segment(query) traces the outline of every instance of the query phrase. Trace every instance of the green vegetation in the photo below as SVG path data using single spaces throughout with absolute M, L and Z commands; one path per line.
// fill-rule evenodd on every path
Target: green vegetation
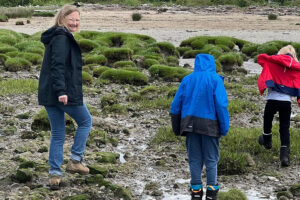
M 241 192 L 240 190 L 236 189 L 231 189 L 227 192 L 219 192 L 218 197 L 219 200 L 238 200 L 236 199 L 243 200 L 247 200 L 247 199 L 246 195 Z
M 140 21 L 142 17 L 143 16 L 139 13 L 133 13 L 131 16 L 133 21 Z
M 110 69 L 103 72 L 100 77 L 102 79 L 107 79 L 113 82 L 118 83 L 122 83 L 136 85 L 144 85 L 148 83 L 148 78 L 143 73 L 119 69 L 118 70 L 114 69 Z
M 0 15 L 4 15 L 8 17 L 9 18 L 29 18 L 31 17 L 33 13 L 33 9 L 32 8 L 20 7 L 13 7 L 9 8 L 1 7 L 0 10 Z M 5 6 L 6 2 L 14 2 L 12 1 L 11 1 L 0 0 L 0 5 Z M 6 5 L 8 6 L 12 6 L 14 5 Z M 14 6 L 18 6 L 19 4 L 15 5 Z M 21 3 L 21 2 L 22 1 L 18 2 Z M 2 1 L 6 1 L 4 2 Z
M 277 19 L 277 15 L 273 13 L 272 13 L 268 15 L 268 19 L 271 20 L 276 20 Z
M 0 22 L 8 22 L 8 17 L 5 15 L 0 15 Z
M 159 0 L 157 1 L 149 0 L 100 0 L 102 1 L 97 0 L 81 0 L 80 2 L 84 3 L 113 4 L 119 4 L 129 6 L 137 6 L 141 4 L 151 4 L 155 6 L 158 6 L 166 4 L 171 5 L 177 4 L 175 5 L 192 6 L 201 6 L 224 5 L 229 5 L 234 6 L 245 7 L 253 5 L 268 5 L 268 2 L 263 0 L 239 0 L 235 1 L 227 0 L 212 0 L 208 1 L 208 0 L 203 1 L 187 0 L 178 0 L 174 1 L 166 0 Z M 44 0 L 46 1 L 38 0 L 13 0 L 15 1 L 0 0 L 1 6 L 16 6 L 20 5 L 24 6 L 29 5 L 63 5 L 68 3 L 72 3 L 75 1 L 68 0 L 64 0 L 60 1 L 56 0 Z M 273 4 L 280 6 L 288 6 L 293 5 L 298 6 L 300 2 L 289 0 L 275 0 L 271 2 L 273 6 Z
M 18 57 L 16 58 L 8 58 L 4 64 L 5 66 L 5 70 L 12 72 L 16 72 L 18 71 L 25 70 L 29 71 L 31 67 L 32 63 L 27 60 L 23 58 L 18 58 Z
M 1 80 L 0 83 L 0 96 L 5 96 L 15 94 L 33 94 L 37 92 L 38 85 L 38 81 L 33 79 L 21 79 L 17 80 L 9 79 L 7 80 Z
M 150 143 L 151 144 L 155 145 L 159 145 L 165 143 L 175 143 L 181 145 L 185 145 L 184 143 L 185 139 L 184 137 L 176 136 L 175 135 L 173 132 L 171 127 L 169 126 L 167 127 L 163 127 L 159 128 L 158 132 L 152 139 Z
M 33 14 L 33 16 L 46 17 L 54 17 L 55 16 L 55 12 L 48 11 L 36 12 L 36 10 Z
M 151 76 L 155 78 L 160 77 L 167 81 L 180 81 L 187 75 L 191 73 L 190 71 L 181 67 L 171 67 L 163 65 L 152 65 L 149 69 Z
M 236 114 L 247 112 L 259 112 L 259 109 L 256 103 L 247 100 L 239 99 L 232 99 L 234 100 L 229 100 L 228 111 L 229 109 L 230 116 L 234 116 Z

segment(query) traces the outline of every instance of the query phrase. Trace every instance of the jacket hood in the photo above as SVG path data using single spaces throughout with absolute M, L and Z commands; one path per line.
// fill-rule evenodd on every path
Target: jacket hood
M 43 33 L 42 32 L 41 38 L 41 42 L 45 44 L 45 45 L 49 44 L 53 37 L 57 35 L 63 35 L 72 36 L 72 35 L 65 27 L 61 27 L 57 26 L 59 27 L 52 27 L 47 30 Z
M 195 59 L 194 70 L 194 72 L 207 71 L 212 72 L 216 72 L 216 70 L 215 61 L 213 56 L 208 54 L 198 54 Z

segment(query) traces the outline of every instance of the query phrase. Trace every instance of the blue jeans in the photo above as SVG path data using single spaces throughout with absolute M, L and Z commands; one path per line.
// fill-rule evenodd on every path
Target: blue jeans
M 71 159 L 79 161 L 82 161 L 87 139 L 92 125 L 92 119 L 90 114 L 85 103 L 81 106 L 66 106 L 62 105 L 52 106 L 45 106 L 48 116 L 50 122 L 51 130 L 51 136 L 49 156 L 49 163 L 50 167 L 49 174 L 62 175 L 62 171 L 60 167 L 63 162 L 63 147 L 65 139 L 65 113 L 66 113 L 75 120 L 78 126 L 76 133 L 74 137 L 74 142 L 71 149 Z
M 219 159 L 219 148 L 220 138 L 213 137 L 194 133 L 187 133 L 186 140 L 186 145 L 188 156 L 188 161 L 190 169 L 191 179 L 191 185 L 202 185 L 202 173 L 203 165 L 207 166 L 206 167 L 207 185 L 217 185 L 217 166 Z

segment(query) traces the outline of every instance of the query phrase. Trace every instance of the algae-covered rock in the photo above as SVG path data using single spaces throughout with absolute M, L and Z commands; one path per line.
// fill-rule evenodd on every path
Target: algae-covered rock
M 237 189 L 231 189 L 227 192 L 219 192 L 218 197 L 219 200 L 247 200 L 247 199 L 246 195 L 239 190 Z
M 293 198 L 293 194 L 289 191 L 279 191 L 276 195 L 278 200 L 279 199 L 282 197 L 286 197 L 288 199 L 292 199 Z
M 86 184 L 98 184 L 98 186 L 102 186 L 104 178 L 103 177 L 101 174 L 97 174 L 93 175 L 88 177 L 87 176 L 85 180 Z
M 104 177 L 106 177 L 108 173 L 108 169 L 105 167 L 104 167 L 97 165 L 89 165 L 88 167 L 90 170 L 90 174 L 100 174 Z
M 300 195 L 300 183 L 296 184 L 295 184 L 291 186 L 290 190 L 293 195 L 299 197 Z
M 123 187 L 118 185 L 110 184 L 108 187 L 114 192 L 114 196 L 119 198 L 119 199 L 130 200 L 132 199 L 132 195 L 130 190 L 126 189 Z
M 89 195 L 87 194 L 81 194 L 79 195 L 69 196 L 62 199 L 63 200 L 87 200 L 91 199 Z
M 120 154 L 111 152 L 99 152 L 95 153 L 96 158 L 95 158 L 98 162 L 103 163 L 114 163 L 112 164 L 116 163 L 120 156 Z
M 36 139 L 39 135 L 39 134 L 33 131 L 23 131 L 21 134 L 21 139 Z
M 25 168 L 33 168 L 35 165 L 36 164 L 32 161 L 24 161 L 20 163 L 19 167 L 20 169 Z
M 33 175 L 31 171 L 27 169 L 18 169 L 16 174 L 15 177 L 17 181 L 23 183 L 31 181 L 33 177 Z

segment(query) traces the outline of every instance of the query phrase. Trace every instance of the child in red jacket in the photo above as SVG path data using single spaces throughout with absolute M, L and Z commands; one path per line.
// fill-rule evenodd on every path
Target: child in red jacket
M 259 144 L 264 146 L 267 150 L 272 148 L 272 122 L 275 114 L 279 112 L 279 128 L 281 144 L 280 153 L 281 166 L 285 167 L 290 165 L 290 136 L 289 132 L 291 111 L 291 96 L 298 96 L 300 90 L 299 83 L 295 82 L 300 79 L 294 78 L 300 76 L 300 64 L 298 61 L 295 50 L 291 45 L 287 45 L 279 50 L 278 55 L 269 56 L 265 54 L 260 54 L 258 57 L 258 63 L 264 68 L 258 79 L 258 86 L 262 95 L 267 86 L 268 90 L 265 98 L 267 101 L 264 112 L 263 133 L 258 139 Z

